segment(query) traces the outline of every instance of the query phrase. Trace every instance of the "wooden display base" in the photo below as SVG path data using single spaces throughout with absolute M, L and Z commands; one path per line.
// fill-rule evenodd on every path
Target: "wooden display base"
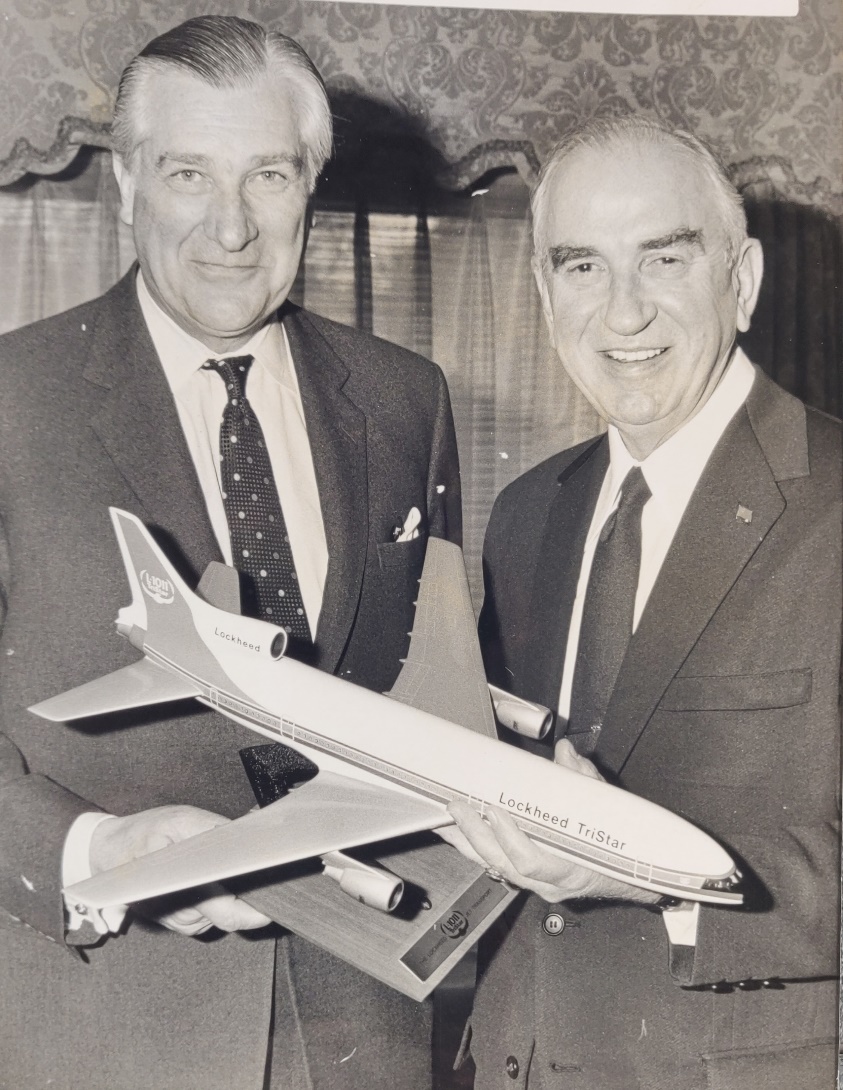
M 386 914 L 355 901 L 311 862 L 262 873 L 260 883 L 255 875 L 226 883 L 250 904 L 285 927 L 415 1000 L 424 1000 L 514 899 L 518 892 L 488 876 L 485 871 L 430 834 L 422 834 L 352 853 L 363 861 L 379 864 L 404 880 L 406 892 L 394 913 Z

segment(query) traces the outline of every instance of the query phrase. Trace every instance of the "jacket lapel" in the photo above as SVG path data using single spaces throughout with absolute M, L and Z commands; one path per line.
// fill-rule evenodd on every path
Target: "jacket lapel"
M 588 445 L 559 475 L 557 493 L 550 506 L 541 541 L 532 588 L 530 614 L 534 623 L 533 635 L 525 644 L 530 652 L 520 671 L 526 681 L 525 692 L 548 707 L 557 708 L 568 633 L 567 625 L 573 607 L 580 570 L 580 563 L 589 526 L 609 461 L 608 442 L 604 434 Z
M 634 747 L 667 688 L 727 593 L 786 507 L 769 462 L 749 419 L 760 405 L 781 393 L 759 376 L 755 386 L 761 385 L 757 395 L 736 415 L 715 450 L 684 515 L 626 655 L 606 715 L 595 755 L 603 766 L 618 773 Z M 787 443 L 792 437 L 779 435 L 777 443 Z M 804 411 L 801 419 L 804 440 Z
M 84 377 L 91 385 L 91 425 L 104 449 L 138 499 L 138 513 L 155 528 L 176 561 L 173 546 L 183 555 L 182 574 L 194 583 L 210 559 L 221 559 L 194 467 L 171 394 L 141 314 L 134 287 L 134 269 L 103 298 Z M 283 317 L 299 382 L 318 486 L 330 558 L 323 605 L 318 627 L 318 666 L 329 671 L 336 668 L 350 633 L 361 589 L 368 535 L 365 417 L 341 390 L 350 372 L 298 308 L 287 307 Z
M 194 583 L 210 560 L 221 558 L 212 530 L 196 472 L 184 438 L 176 407 L 144 322 L 136 295 L 134 267 L 103 299 L 84 376 L 93 387 L 91 424 L 105 451 L 136 496 L 141 517 L 159 531 L 158 535 L 185 577 Z
M 296 307 L 286 306 L 283 319 L 298 379 L 317 482 L 329 555 L 327 576 L 317 633 L 316 666 L 333 673 L 339 663 L 353 625 L 361 591 L 368 541 L 368 501 L 365 415 L 342 390 L 349 376 L 349 369 L 310 322 L 306 314 Z

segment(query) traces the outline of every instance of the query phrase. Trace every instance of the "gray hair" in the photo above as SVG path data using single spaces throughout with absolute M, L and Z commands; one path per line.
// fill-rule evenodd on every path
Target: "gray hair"
M 332 150 L 332 122 L 330 106 L 322 77 L 305 51 L 291 38 L 279 32 L 267 30 L 258 24 L 235 16 L 202 16 L 190 19 L 152 40 L 125 68 L 118 87 L 111 132 L 113 150 L 130 164 L 138 145 L 144 137 L 145 117 L 143 94 L 147 80 L 153 73 L 177 69 L 188 72 L 216 88 L 246 86 L 271 70 L 281 76 L 295 94 L 301 137 L 306 155 L 305 170 L 310 191 Z
M 601 150 L 616 144 L 660 144 L 678 149 L 699 165 L 710 181 L 723 223 L 726 237 L 726 258 L 729 264 L 733 264 L 747 235 L 747 226 L 742 197 L 729 178 L 725 168 L 708 145 L 688 132 L 673 128 L 659 121 L 636 115 L 627 115 L 615 118 L 593 118 L 576 127 L 556 146 L 543 166 L 531 196 L 534 251 L 544 266 L 544 256 L 541 252 L 550 180 L 563 161 L 577 149 L 585 147 Z

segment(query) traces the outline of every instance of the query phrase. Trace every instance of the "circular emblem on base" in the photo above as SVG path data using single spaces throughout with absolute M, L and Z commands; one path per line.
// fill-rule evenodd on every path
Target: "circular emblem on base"
M 466 933 L 468 927 L 468 921 L 466 917 L 462 912 L 455 910 L 444 920 L 440 924 L 441 929 L 446 936 L 452 939 L 455 939 Z

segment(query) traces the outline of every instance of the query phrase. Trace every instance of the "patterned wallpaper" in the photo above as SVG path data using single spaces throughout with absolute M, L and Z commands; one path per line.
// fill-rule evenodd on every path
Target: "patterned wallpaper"
M 292 35 L 306 47 L 322 71 L 339 106 L 351 103 L 393 130 L 421 134 L 437 158 L 440 181 L 452 187 L 463 187 L 491 167 L 514 164 L 528 181 L 549 148 L 579 117 L 636 110 L 687 126 L 719 145 L 742 185 L 766 179 L 783 196 L 843 214 L 843 7 L 838 0 L 802 0 L 799 17 L 784 19 L 641 17 L 465 10 L 285 0 L 0 0 L 0 185 L 31 171 L 49 174 L 69 163 L 79 143 L 106 144 L 112 98 L 121 67 L 149 38 L 189 16 L 205 13 L 239 13 Z

